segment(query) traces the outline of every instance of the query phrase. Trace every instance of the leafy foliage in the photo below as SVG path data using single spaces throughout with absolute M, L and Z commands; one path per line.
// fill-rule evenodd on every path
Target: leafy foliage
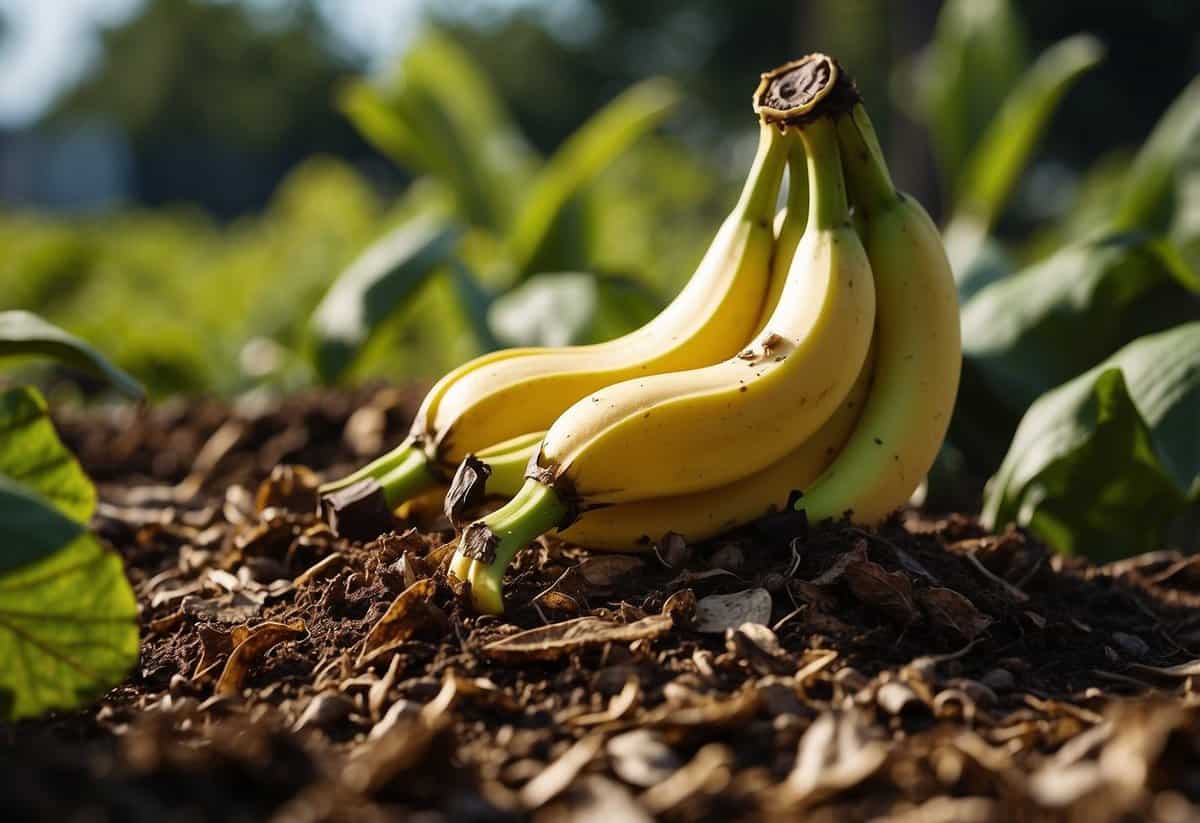
M 141 398 L 142 390 L 136 380 L 115 366 L 96 349 L 84 341 L 45 321 L 36 315 L 25 311 L 0 312 L 0 357 L 7 355 L 31 356 L 35 355 L 51 357 L 62 363 L 78 367 L 106 379 L 128 395 Z
M 1002 467 L 988 486 L 983 521 L 992 528 L 1010 519 L 1034 529 L 1060 551 L 1084 553 L 1095 559 L 1110 559 L 1161 546 L 1170 520 L 1200 497 L 1200 323 L 1190 323 L 1131 343 L 1099 365 L 1041 397 L 1026 413 Z
M 14 389 L 0 395 L 0 695 L 0 718 L 12 719 L 70 706 L 120 680 L 137 659 L 138 638 L 136 601 L 118 556 L 102 548 L 84 528 L 95 506 L 95 490 L 71 454 L 61 444 L 46 413 L 45 402 L 35 389 Z

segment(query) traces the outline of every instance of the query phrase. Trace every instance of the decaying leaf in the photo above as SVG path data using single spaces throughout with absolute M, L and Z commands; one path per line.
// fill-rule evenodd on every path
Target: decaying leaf
M 970 600 L 961 594 L 948 588 L 935 586 L 916 591 L 916 600 L 928 618 L 934 625 L 951 630 L 966 640 L 973 640 L 993 623 L 992 619 L 978 610 Z
M 646 617 L 633 623 L 625 624 L 594 617 L 582 617 L 521 632 L 483 646 L 483 652 L 494 659 L 508 661 L 553 660 L 581 649 L 598 647 L 610 643 L 625 645 L 640 640 L 650 640 L 667 632 L 673 624 L 670 616 L 661 614 Z
M 597 733 L 591 733 L 574 744 L 561 756 L 522 788 L 519 795 L 522 805 L 529 809 L 536 809 L 546 804 L 569 786 L 579 774 L 601 751 L 604 745 L 603 735 Z
M 385 614 L 372 627 L 363 641 L 363 647 L 356 664 L 360 667 L 384 655 L 400 644 L 409 640 L 432 621 L 433 617 L 429 604 L 437 590 L 437 583 L 432 577 L 416 581 L 397 596 Z
M 677 807 L 691 797 L 716 794 L 724 790 L 729 784 L 734 758 L 732 753 L 725 745 L 710 743 L 699 750 L 689 763 L 677 770 L 668 778 L 646 790 L 639 798 L 642 805 L 655 814 L 663 814 Z
M 755 588 L 723 595 L 711 595 L 699 600 L 696 607 L 696 631 L 721 634 L 747 623 L 768 624 L 771 618 L 772 600 L 770 593 L 763 588 Z
M 631 575 L 636 574 L 644 565 L 643 560 L 637 556 L 618 554 L 588 556 L 576 567 L 587 585 L 594 588 L 609 588 Z
M 888 572 L 879 564 L 863 559 L 848 564 L 845 569 L 844 577 L 852 592 L 860 601 L 886 614 L 896 622 L 906 626 L 917 618 L 918 612 L 914 603 L 911 579 L 902 572 Z
M 653 732 L 645 729 L 638 729 L 615 736 L 608 741 L 606 748 L 614 773 L 627 783 L 642 787 L 654 786 L 671 776 L 682 765 L 679 756 Z
M 243 682 L 251 664 L 280 642 L 302 636 L 306 631 L 304 621 L 297 620 L 286 624 L 277 622 L 266 622 L 252 628 L 239 627 L 232 632 L 233 649 L 218 680 L 214 690 L 215 695 L 235 695 L 240 693 Z
M 790 673 L 794 668 L 773 631 L 760 623 L 750 622 L 729 630 L 726 635 L 726 646 L 728 651 L 747 664 L 751 669 L 761 675 Z
M 269 508 L 278 508 L 298 513 L 315 513 L 318 505 L 318 492 L 319 480 L 316 474 L 306 466 L 278 465 L 272 469 L 270 476 L 259 485 L 255 498 L 255 508 L 260 514 Z
M 801 739 L 795 765 L 786 783 L 791 799 L 798 804 L 810 804 L 857 785 L 877 772 L 888 758 L 890 745 L 869 735 L 867 722 L 856 710 L 824 713 L 814 721 Z

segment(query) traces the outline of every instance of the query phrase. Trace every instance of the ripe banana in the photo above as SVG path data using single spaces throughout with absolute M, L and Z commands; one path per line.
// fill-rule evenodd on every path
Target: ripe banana
M 851 224 L 834 126 L 829 118 L 817 118 L 796 131 L 807 156 L 810 202 L 806 223 L 775 311 L 750 347 L 740 355 L 715 366 L 627 381 L 600 391 L 570 407 L 549 429 L 527 482 L 509 504 L 465 529 L 450 573 L 469 582 L 476 607 L 486 611 L 502 610 L 501 577 L 516 550 L 540 533 L 568 522 L 573 513 L 610 503 L 625 504 L 712 490 L 770 467 L 815 435 L 847 398 L 866 362 L 874 321 L 874 287 L 866 254 Z
M 954 407 L 961 365 L 960 322 L 955 283 L 938 230 L 922 207 L 914 199 L 895 190 L 869 117 L 860 103 L 848 112 L 838 117 L 837 131 L 848 185 L 865 227 L 864 244 L 874 273 L 877 298 L 875 380 L 856 428 L 831 465 L 805 492 L 795 506 L 813 521 L 849 514 L 856 523 L 875 524 L 904 504 L 929 470 L 944 439 Z
M 466 455 L 527 433 L 544 430 L 564 409 L 596 389 L 631 378 L 710 364 L 735 354 L 751 334 L 760 317 L 769 275 L 773 241 L 771 222 L 787 152 L 786 141 L 778 128 L 761 127 L 758 151 L 737 205 L 724 221 L 693 276 L 673 302 L 649 324 L 621 338 L 593 346 L 521 349 L 494 353 L 459 367 L 436 384 L 418 410 L 409 438 L 399 448 L 357 472 L 322 489 L 324 493 L 368 477 L 378 479 L 390 504 L 394 505 L 450 472 Z
M 803 144 L 798 140 L 791 140 L 788 164 L 789 183 L 786 206 L 776 214 L 774 222 L 775 247 L 771 259 L 771 274 L 766 298 L 760 320 L 760 325 L 766 321 L 774 310 L 784 286 L 792 258 L 805 228 L 808 209 L 807 169 L 803 153 Z M 544 431 L 520 436 L 480 451 L 475 456 L 490 466 L 491 474 L 485 480 L 486 494 L 506 498 L 514 497 L 524 483 L 526 468 L 545 435 Z M 599 544 L 580 542 L 573 533 L 568 538 L 586 547 L 600 548 Z M 611 533 L 605 540 L 605 546 L 621 539 Z M 619 507 L 611 507 L 606 510 L 610 516 L 617 515 Z M 624 519 L 623 515 L 612 519 Z
M 822 117 L 795 132 L 806 148 L 810 187 L 810 205 L 806 229 L 795 252 L 778 305 L 755 340 L 738 355 L 712 366 L 628 380 L 599 390 L 568 408 L 548 430 L 538 456 L 536 473 L 541 481 L 568 487 L 585 508 L 699 491 L 725 484 L 771 465 L 814 434 L 847 396 L 864 363 L 871 338 L 875 311 L 874 285 L 866 255 L 851 223 L 833 122 Z
M 710 538 L 785 508 L 794 493 L 806 489 L 835 459 L 855 428 L 871 386 L 874 354 L 872 350 L 850 393 L 833 415 L 812 437 L 779 461 L 762 470 L 718 488 L 690 494 L 627 503 L 587 510 L 558 536 L 566 542 L 599 551 L 629 552 L 648 551 L 669 532 L 678 533 L 690 544 Z

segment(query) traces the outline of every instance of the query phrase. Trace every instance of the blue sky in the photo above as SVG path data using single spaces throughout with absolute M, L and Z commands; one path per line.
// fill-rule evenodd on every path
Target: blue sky
M 18 127 L 30 123 L 63 91 L 81 77 L 99 56 L 98 28 L 120 22 L 136 12 L 144 0 L 0 0 L 0 10 L 10 26 L 9 38 L 0 53 L 0 127 Z M 321 0 L 328 11 L 340 34 L 375 60 L 384 60 L 404 45 L 406 35 L 420 16 L 423 0 Z M 280 0 L 244 0 L 268 8 Z

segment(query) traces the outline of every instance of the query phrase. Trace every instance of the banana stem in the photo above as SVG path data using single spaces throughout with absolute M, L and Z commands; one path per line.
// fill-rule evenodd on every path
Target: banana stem
M 837 137 L 842 150 L 842 161 L 847 183 L 850 188 L 856 205 L 868 214 L 875 213 L 893 204 L 899 196 L 888 169 L 875 130 L 865 109 L 861 104 L 856 104 L 849 112 L 837 117 Z
M 800 127 L 799 133 L 807 158 L 807 167 L 809 179 L 809 206 L 807 230 L 816 232 L 839 226 L 849 222 L 849 210 L 835 125 L 828 117 L 822 117 Z
M 760 127 L 760 134 L 757 152 L 737 206 L 737 211 L 751 218 L 759 218 L 769 225 L 775 211 L 783 170 L 787 157 L 787 141 L 776 126 L 763 123 Z
M 385 473 L 375 476 L 381 486 L 387 504 L 393 508 L 437 484 L 438 480 L 431 469 L 429 459 L 421 448 L 412 447 L 403 454 L 403 459 L 392 465 Z
M 411 458 L 411 453 L 419 450 L 409 441 L 405 441 L 394 449 L 348 475 L 320 486 L 319 493 L 325 495 L 339 490 L 365 479 L 378 479 L 389 473 L 393 469 Z
M 554 488 L 529 479 L 509 503 L 482 519 L 467 526 L 462 535 L 459 550 L 451 564 L 451 573 L 470 582 L 473 605 L 481 612 L 498 614 L 503 611 L 503 575 L 516 553 L 540 535 L 563 523 L 569 510 Z M 469 567 L 463 562 L 470 558 Z M 483 558 L 474 558 L 479 553 Z
M 788 221 L 793 223 L 801 233 L 807 221 L 810 194 L 808 177 L 807 158 L 803 141 L 792 134 L 789 138 L 788 173 L 789 184 L 786 204 Z

